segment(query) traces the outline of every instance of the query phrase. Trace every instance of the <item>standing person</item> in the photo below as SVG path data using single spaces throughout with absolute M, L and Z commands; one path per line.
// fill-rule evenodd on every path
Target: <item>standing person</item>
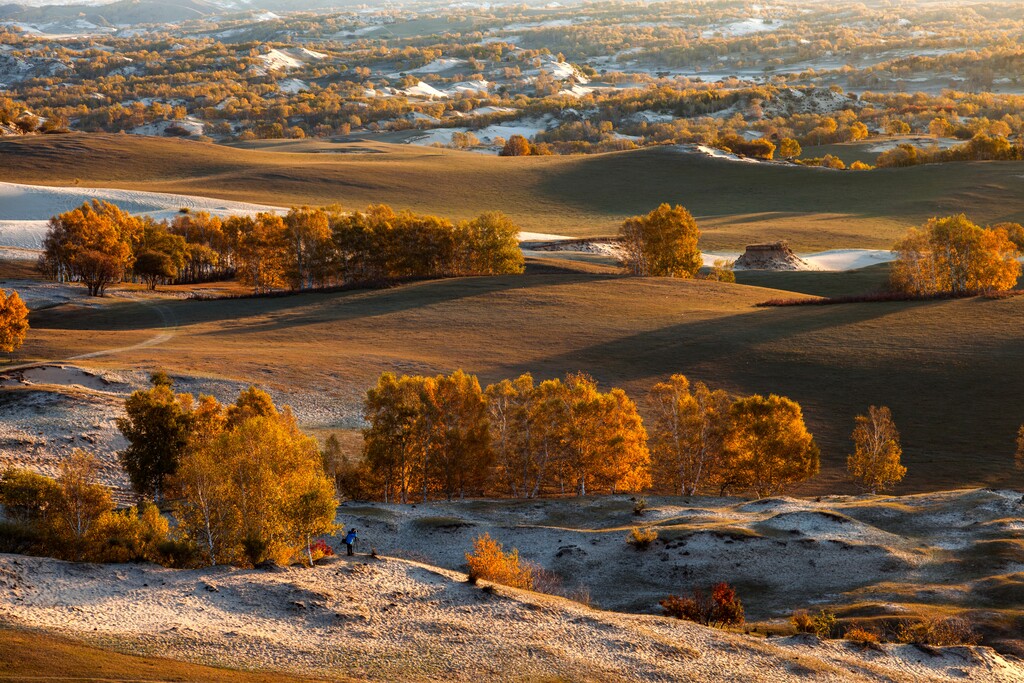
M 347 550 L 347 556 L 353 556 L 354 552 L 353 550 L 355 542 L 357 541 L 357 533 L 355 528 L 351 528 L 344 540 Z

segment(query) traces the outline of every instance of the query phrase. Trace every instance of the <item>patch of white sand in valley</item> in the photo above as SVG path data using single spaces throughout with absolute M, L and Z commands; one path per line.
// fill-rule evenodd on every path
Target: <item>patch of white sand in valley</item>
M 217 216 L 244 215 L 266 212 L 283 213 L 287 210 L 279 207 L 195 196 L 103 188 L 39 186 L 0 182 L 0 247 L 13 247 L 25 249 L 40 249 L 46 233 L 47 223 L 51 217 L 78 207 L 88 200 L 97 199 L 112 203 L 133 215 L 148 215 L 158 220 L 174 218 L 182 207 L 194 212 L 205 211 Z

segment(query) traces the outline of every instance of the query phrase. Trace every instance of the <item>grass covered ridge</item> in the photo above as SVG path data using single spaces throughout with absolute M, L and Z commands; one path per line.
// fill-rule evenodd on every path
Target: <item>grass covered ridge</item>
M 1024 196 L 1019 191 L 1019 176 L 1024 170 L 1024 162 L 973 162 L 865 172 L 836 172 L 814 168 L 729 162 L 681 152 L 672 146 L 598 155 L 502 158 L 465 152 L 381 143 L 286 142 L 258 145 L 258 151 L 171 139 L 101 134 L 69 134 L 0 140 L 0 167 L 5 169 L 3 181 L 37 184 L 80 185 L 194 194 L 277 205 L 320 205 L 335 202 L 354 209 L 376 202 L 465 220 L 490 209 L 504 211 L 525 230 L 582 236 L 613 235 L 624 217 L 649 212 L 663 201 L 685 205 L 699 220 L 705 249 L 737 249 L 754 242 L 788 239 L 799 252 L 839 247 L 888 248 L 906 227 L 934 216 L 965 212 L 981 223 L 1024 220 Z

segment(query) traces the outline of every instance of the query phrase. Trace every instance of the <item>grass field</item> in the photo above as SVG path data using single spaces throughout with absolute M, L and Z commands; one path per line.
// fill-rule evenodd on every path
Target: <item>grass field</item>
M 138 681 L 235 683 L 310 682 L 315 680 L 276 673 L 254 673 L 209 667 L 162 658 L 127 655 L 40 632 L 16 630 L 0 625 L 0 681 L 97 681 L 125 683 Z M 116 647 L 116 643 L 107 643 L 106 647 Z
M 908 227 L 932 216 L 963 212 L 982 222 L 1024 219 L 1023 163 L 1007 162 L 932 165 L 905 169 L 844 173 L 808 168 L 737 163 L 683 153 L 667 147 L 590 156 L 502 158 L 458 151 L 369 142 L 331 143 L 320 141 L 260 143 L 257 149 L 242 149 L 188 141 L 120 135 L 72 134 L 0 140 L 0 180 L 24 183 L 110 187 L 196 194 L 279 205 L 340 203 L 357 209 L 374 202 L 461 218 L 496 209 L 510 214 L 525 230 L 585 236 L 613 235 L 624 216 L 646 212 L 665 201 L 685 204 L 700 220 L 706 249 L 740 249 L 752 242 L 787 238 L 798 252 L 843 247 L 886 248 Z
M 823 451 L 824 474 L 803 493 L 849 491 L 842 477 L 854 416 L 873 404 L 889 405 L 903 434 L 909 472 L 903 492 L 976 485 L 1008 486 L 1021 483 L 1011 466 L 1015 432 L 1024 417 L 1016 402 L 1024 380 L 1024 348 L 1020 343 L 1024 298 L 759 309 L 754 304 L 781 294 L 766 288 L 695 281 L 625 278 L 598 267 L 565 263 L 558 267 L 533 267 L 528 275 L 421 282 L 385 290 L 217 301 L 164 300 L 160 305 L 110 300 L 95 308 L 63 306 L 34 313 L 29 341 L 13 361 L 63 358 L 105 348 L 130 347 L 165 332 L 174 335 L 161 343 L 90 360 L 89 364 L 131 369 L 164 369 L 186 375 L 247 381 L 322 403 L 343 405 L 355 416 L 362 393 L 380 372 L 435 373 L 462 368 L 488 382 L 530 371 L 541 379 L 583 369 L 606 385 L 623 386 L 641 402 L 652 384 L 677 371 L 737 393 L 781 393 L 800 402 Z M 840 293 L 829 273 L 762 275 L 761 282 L 789 280 L 788 288 Z M 320 433 L 354 424 L 310 423 Z

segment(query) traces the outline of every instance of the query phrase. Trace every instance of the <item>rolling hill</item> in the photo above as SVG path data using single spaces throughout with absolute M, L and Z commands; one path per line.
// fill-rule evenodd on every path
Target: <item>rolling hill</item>
M 277 205 L 340 203 L 356 209 L 375 202 L 463 219 L 492 209 L 506 212 L 527 231 L 585 236 L 612 235 L 624 217 L 648 211 L 664 201 L 684 204 L 701 220 L 705 249 L 740 249 L 753 242 L 788 238 L 796 251 L 814 251 L 839 247 L 888 248 L 907 226 L 934 216 L 965 212 L 981 223 L 1024 219 L 1023 162 L 988 162 L 935 165 L 867 172 L 836 172 L 823 169 L 742 163 L 683 153 L 672 146 L 590 156 L 502 158 L 458 151 L 370 142 L 330 143 L 313 141 L 258 144 L 259 149 L 242 149 L 181 140 L 98 134 L 73 134 L 0 139 L 0 180 L 26 183 L 106 187 L 192 194 Z
M 224 382 L 261 384 L 294 407 L 303 424 L 320 432 L 358 428 L 361 396 L 380 372 L 439 373 L 461 368 L 489 382 L 529 371 L 541 379 L 583 369 L 605 385 L 624 386 L 641 404 L 652 384 L 677 371 L 736 393 L 780 393 L 800 402 L 823 451 L 823 474 L 800 491 L 807 494 L 852 491 L 843 478 L 854 416 L 873 404 L 890 406 L 903 438 L 909 474 L 900 492 L 925 491 L 964 486 L 1011 486 L 1021 482 L 1012 469 L 1013 438 L 1024 416 L 1014 405 L 1024 378 L 1024 348 L 1019 343 L 1024 297 L 760 309 L 753 305 L 780 293 L 766 288 L 696 281 L 626 278 L 594 268 L 571 271 L 567 266 L 515 276 L 426 281 L 383 290 L 208 301 L 108 299 L 98 306 L 66 305 L 34 312 L 29 340 L 13 361 L 57 360 L 108 349 L 122 351 L 81 361 L 91 366 L 130 371 L 162 368 L 183 378 L 193 392 Z

